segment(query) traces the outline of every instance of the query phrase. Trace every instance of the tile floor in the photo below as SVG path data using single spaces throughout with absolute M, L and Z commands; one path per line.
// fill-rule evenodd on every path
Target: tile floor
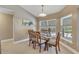
M 49 51 L 43 51 L 43 49 L 41 53 L 39 53 L 39 50 L 37 46 L 37 49 L 34 50 L 31 45 L 29 48 L 28 43 L 27 41 L 21 43 L 17 43 L 17 44 L 13 42 L 15 41 L 11 40 L 11 41 L 1 42 L 2 55 L 3 54 L 55 54 L 55 50 L 54 47 L 50 48 L 49 47 Z M 60 50 L 59 54 L 72 54 L 72 53 L 62 46 L 59 47 L 61 47 L 61 52 Z

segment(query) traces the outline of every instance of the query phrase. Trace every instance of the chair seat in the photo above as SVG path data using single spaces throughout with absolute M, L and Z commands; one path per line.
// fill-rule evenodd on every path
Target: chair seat
M 32 38 L 32 41 L 36 41 L 36 38 Z
M 56 40 L 50 39 L 48 43 L 54 45 L 56 44 Z
M 39 38 L 37 43 L 38 43 L 42 44 L 40 43 L 44 43 L 45 41 L 46 40 L 41 40 L 41 42 L 40 41 L 40 40 Z M 36 41 L 36 38 L 32 38 L 32 41 Z
M 44 41 L 46 40 L 41 40 L 41 42 L 40 42 L 40 38 L 39 40 L 39 43 L 42 43 L 46 42 Z

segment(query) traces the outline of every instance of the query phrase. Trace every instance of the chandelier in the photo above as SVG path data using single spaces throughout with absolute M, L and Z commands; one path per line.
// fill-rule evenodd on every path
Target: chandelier
M 44 8 L 43 10 L 44 5 L 41 5 L 42 11 L 39 15 L 39 17 L 45 17 L 46 15 L 44 12 Z

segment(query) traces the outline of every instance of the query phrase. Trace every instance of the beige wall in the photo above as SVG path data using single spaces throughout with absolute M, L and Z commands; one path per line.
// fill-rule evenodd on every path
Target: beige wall
M 14 39 L 15 41 L 22 40 L 27 38 L 27 31 L 28 27 L 27 27 L 23 25 L 22 26 L 22 21 L 23 19 L 19 17 L 17 18 L 15 15 L 14 17 L 14 23 L 13 21 L 14 27 Z
M 0 55 L 1 53 L 1 39 L 0 41 Z
M 5 39 L 13 38 L 13 16 L 12 15 L 0 13 L 0 40 Z

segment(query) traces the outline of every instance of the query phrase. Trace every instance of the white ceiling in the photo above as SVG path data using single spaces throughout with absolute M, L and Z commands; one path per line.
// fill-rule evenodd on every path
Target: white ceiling
M 22 5 L 20 6 L 29 12 L 33 15 L 37 17 L 38 17 L 38 15 L 42 12 L 42 8 L 41 5 Z M 60 11 L 66 6 L 62 5 L 44 5 L 44 9 L 43 7 L 45 13 L 48 15 L 48 14 L 52 14 Z

